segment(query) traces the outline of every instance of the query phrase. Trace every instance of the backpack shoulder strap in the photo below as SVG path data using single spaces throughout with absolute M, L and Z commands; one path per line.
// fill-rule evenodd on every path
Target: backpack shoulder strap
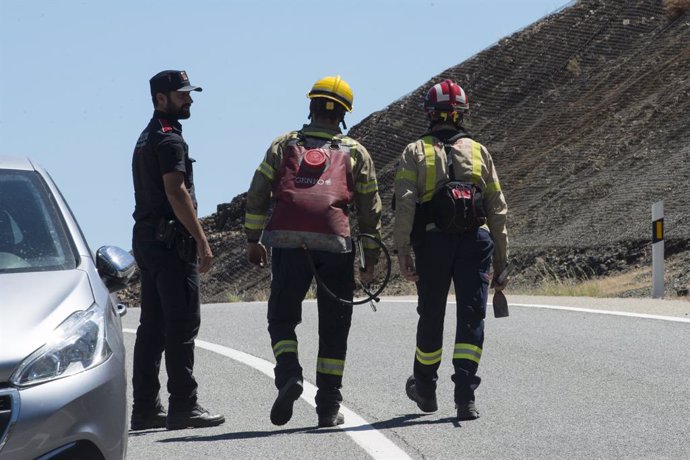
M 452 182 L 456 180 L 454 172 L 452 157 L 452 146 L 460 139 L 469 137 L 469 135 L 466 131 L 462 130 L 460 131 L 444 141 L 444 149 L 446 153 L 449 177 Z
M 449 145 L 451 146 L 456 143 L 459 139 L 464 138 L 470 137 L 468 133 L 464 131 L 461 131 L 456 134 L 445 141 L 445 145 Z

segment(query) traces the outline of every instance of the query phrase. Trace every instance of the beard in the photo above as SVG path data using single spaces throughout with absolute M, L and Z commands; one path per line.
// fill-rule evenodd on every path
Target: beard
M 186 119 L 190 118 L 191 114 L 190 110 L 191 104 L 183 104 L 182 106 L 178 106 L 168 97 L 167 103 L 165 107 L 165 112 L 172 117 L 179 120 L 182 119 Z
M 186 104 L 179 108 L 177 115 L 178 120 L 179 119 L 186 119 L 190 118 L 191 114 L 190 109 L 191 105 L 190 104 Z

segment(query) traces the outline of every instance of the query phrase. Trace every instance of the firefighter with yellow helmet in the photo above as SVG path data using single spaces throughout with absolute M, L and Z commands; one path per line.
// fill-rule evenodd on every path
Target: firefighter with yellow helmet
M 454 395 L 458 420 L 471 420 L 480 417 L 475 402 L 475 391 L 481 380 L 477 375 L 484 339 L 484 322 L 489 286 L 501 291 L 507 283 L 507 277 L 497 281 L 507 266 L 508 240 L 506 226 L 507 207 L 492 157 L 484 146 L 471 138 L 463 127 L 463 117 L 469 110 L 468 98 L 462 87 L 447 79 L 429 88 L 423 104 L 429 120 L 429 129 L 421 138 L 407 145 L 401 156 L 395 179 L 395 208 L 394 240 L 401 273 L 407 280 L 416 282 L 418 297 L 418 320 L 413 374 L 406 382 L 406 394 L 424 413 L 437 411 L 436 387 L 442 354 L 443 326 L 448 293 L 452 281 L 455 288 L 457 315 L 456 333 L 452 361 L 454 368 Z
M 352 301 L 355 287 L 352 242 L 349 220 L 350 208 L 354 205 L 359 231 L 378 236 L 380 231 L 381 202 L 372 158 L 361 144 L 341 132 L 345 114 L 352 110 L 353 94 L 349 85 L 339 76 L 328 76 L 316 82 L 307 96 L 310 100 L 310 123 L 297 130 L 281 135 L 272 142 L 254 175 L 247 196 L 245 223 L 248 261 L 260 267 L 267 265 L 267 246 L 271 247 L 271 291 L 268 303 L 268 329 L 275 359 L 275 385 L 279 391 L 269 416 L 274 425 L 285 425 L 292 416 L 294 403 L 303 392 L 303 377 L 298 355 L 298 343 L 295 328 L 301 322 L 302 304 L 316 272 L 320 281 L 340 299 Z M 326 294 L 322 288 L 317 287 L 317 301 L 319 324 L 319 344 L 316 373 L 316 409 L 319 427 L 331 427 L 344 423 L 344 417 L 339 411 L 342 400 L 341 388 L 353 305 L 344 305 Z M 364 247 L 367 271 L 360 273 L 360 280 L 367 283 L 373 276 L 373 268 L 378 259 L 378 249 Z M 273 207 L 268 218 L 272 200 Z

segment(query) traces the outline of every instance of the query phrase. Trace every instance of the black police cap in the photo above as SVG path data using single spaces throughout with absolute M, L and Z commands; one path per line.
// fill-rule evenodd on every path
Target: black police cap
M 166 70 L 160 72 L 152 77 L 150 80 L 150 84 L 151 94 L 154 95 L 159 92 L 180 91 L 202 91 L 202 87 L 192 86 L 185 71 L 175 70 Z

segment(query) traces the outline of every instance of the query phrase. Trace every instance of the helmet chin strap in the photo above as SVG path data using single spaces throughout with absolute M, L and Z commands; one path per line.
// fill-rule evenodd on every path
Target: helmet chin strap
M 457 112 L 453 112 L 453 123 L 456 127 L 460 128 L 462 127 L 463 115 L 462 113 Z
M 429 113 L 430 128 L 438 124 L 443 123 L 451 125 L 458 129 L 462 128 L 463 114 L 457 111 L 453 111 L 451 112 L 441 112 L 437 115 L 433 112 Z

